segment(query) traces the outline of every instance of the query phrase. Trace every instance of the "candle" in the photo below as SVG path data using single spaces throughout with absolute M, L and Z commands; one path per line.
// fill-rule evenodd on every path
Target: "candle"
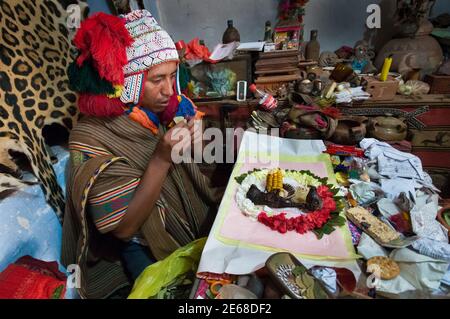
M 380 78 L 381 81 L 386 81 L 388 76 L 388 74 L 392 65 L 393 59 L 391 54 L 389 57 L 385 58 L 381 73 Z

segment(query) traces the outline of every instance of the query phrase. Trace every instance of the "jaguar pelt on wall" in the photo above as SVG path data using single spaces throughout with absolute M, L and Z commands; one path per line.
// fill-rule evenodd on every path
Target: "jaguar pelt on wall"
M 76 105 L 77 96 L 68 88 L 67 67 L 74 57 L 71 41 L 77 27 L 69 28 L 68 17 L 80 13 L 81 20 L 87 15 L 88 7 L 85 1 L 53 0 L 0 0 L 0 171 L 0 191 L 17 186 L 21 184 L 19 168 L 9 155 L 11 150 L 25 154 L 29 160 L 33 171 L 42 188 L 48 202 L 56 212 L 61 222 L 64 205 L 64 198 L 56 179 L 42 133 L 44 126 L 56 123 L 70 130 L 75 123 L 78 116 Z M 68 7 L 72 4 L 78 5 L 78 7 Z

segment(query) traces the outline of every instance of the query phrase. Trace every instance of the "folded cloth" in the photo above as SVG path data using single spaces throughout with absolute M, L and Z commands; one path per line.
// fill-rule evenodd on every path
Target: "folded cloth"
M 0 275 L 0 299 L 57 299 L 64 298 L 66 286 L 66 279 L 64 274 L 58 271 L 58 266 L 56 262 L 49 263 L 37 260 L 29 256 L 26 256 L 21 258 L 13 264 L 9 265 Z

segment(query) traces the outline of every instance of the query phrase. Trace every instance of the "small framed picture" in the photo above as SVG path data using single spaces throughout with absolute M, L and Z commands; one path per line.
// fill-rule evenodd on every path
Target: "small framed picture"
M 247 83 L 252 83 L 252 70 L 251 55 L 245 54 L 236 56 L 231 60 L 225 60 L 214 64 L 208 63 L 202 63 L 195 66 L 190 69 L 191 73 L 191 81 L 193 88 L 190 97 L 195 101 L 216 100 L 225 98 L 230 99 L 236 99 L 238 94 L 237 89 L 237 82 L 244 81 Z M 251 92 L 247 90 L 244 95 L 248 96 Z M 241 91 L 241 98 L 244 99 Z
M 289 21 L 284 21 L 279 23 L 275 29 L 274 38 L 275 45 L 277 50 L 289 50 L 294 49 L 298 50 L 299 48 L 302 30 L 302 25 L 296 22 L 290 24 Z

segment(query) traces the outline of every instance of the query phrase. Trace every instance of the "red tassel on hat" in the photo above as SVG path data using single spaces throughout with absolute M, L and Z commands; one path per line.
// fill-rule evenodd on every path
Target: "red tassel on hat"
M 103 95 L 95 95 L 85 93 L 87 94 L 80 94 L 78 101 L 78 106 L 81 113 L 92 116 L 103 117 L 108 117 L 119 116 L 124 113 L 123 104 L 119 98 L 109 98 Z
M 94 67 L 96 68 L 101 78 L 103 78 L 115 85 L 123 85 L 124 81 L 123 67 L 127 62 L 126 48 L 132 44 L 133 40 L 126 28 L 124 19 L 111 15 L 100 12 L 83 21 L 80 28 L 74 38 L 73 42 L 80 51 L 80 55 L 77 59 L 77 63 L 79 67 L 88 59 L 92 59 Z

